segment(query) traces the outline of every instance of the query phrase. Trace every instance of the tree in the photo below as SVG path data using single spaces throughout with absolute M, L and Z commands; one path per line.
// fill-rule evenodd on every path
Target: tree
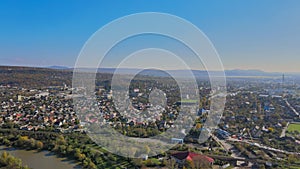
M 197 123 L 196 125 L 196 129 L 200 129 L 202 126 L 202 124 L 201 123 Z
M 66 143 L 66 141 L 64 137 L 65 136 L 59 135 L 56 140 L 56 143 L 59 145 L 65 145 Z
M 78 160 L 82 162 L 85 158 L 86 157 L 84 153 L 83 155 L 80 150 L 81 149 L 76 148 L 75 151 L 74 157 L 78 159 Z
M 7 146 L 11 145 L 10 144 L 10 142 L 6 137 L 4 140 L 3 138 L 3 143 Z
M 15 169 L 28 169 L 28 167 L 24 167 L 22 166 L 22 162 L 21 160 L 10 155 L 9 155 L 6 151 L 2 153 L 0 159 L 0 166 L 4 168 Z
M 270 127 L 268 129 L 270 132 L 274 132 L 274 128 Z
M 36 148 L 40 150 L 42 150 L 44 146 L 42 142 L 40 141 L 36 141 Z
M 145 153 L 148 154 L 149 154 L 151 150 L 148 145 L 145 145 L 144 149 L 145 147 Z
M 177 168 L 176 160 L 172 158 L 171 157 L 168 161 L 167 159 L 166 166 L 168 168 L 172 168 L 173 169 Z
M 206 158 L 203 156 L 197 156 L 193 157 L 193 163 L 195 168 L 198 169 L 203 169 L 210 168 L 210 165 Z
M 97 167 L 91 160 L 88 164 L 88 167 L 86 168 L 91 169 L 97 169 Z
M 298 161 L 298 159 L 296 155 L 294 155 L 290 154 L 288 157 L 288 162 L 291 163 L 296 163 L 294 162 Z

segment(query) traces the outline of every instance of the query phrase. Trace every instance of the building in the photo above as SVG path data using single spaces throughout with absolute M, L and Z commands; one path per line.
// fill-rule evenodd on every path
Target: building
M 184 140 L 183 139 L 173 138 L 171 140 L 172 145 L 173 144 L 183 144 L 184 142 Z
M 171 158 L 175 159 L 176 163 L 180 164 L 178 165 L 182 165 L 187 161 L 195 161 L 197 159 L 202 159 L 200 160 L 204 163 L 207 163 L 211 165 L 213 165 L 214 161 L 214 159 L 204 155 L 191 152 L 177 152 L 179 153 L 175 153 L 171 155 Z

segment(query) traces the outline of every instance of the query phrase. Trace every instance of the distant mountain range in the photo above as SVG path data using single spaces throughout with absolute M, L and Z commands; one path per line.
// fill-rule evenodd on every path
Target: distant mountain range
M 233 70 L 226 70 L 225 72 L 227 76 L 282 76 L 283 73 L 275 72 L 266 72 L 259 70 L 244 70 L 237 69 Z
M 283 73 L 275 72 L 266 72 L 259 70 L 244 70 L 237 69 L 233 70 L 225 70 L 225 75 L 229 77 L 232 76 L 238 76 L 236 77 L 242 76 L 246 76 L 244 77 L 250 76 L 271 77 L 282 76 Z M 132 74 L 136 72 L 141 72 L 139 73 L 143 75 L 154 76 L 161 76 L 163 77 L 167 75 L 167 73 L 161 70 L 149 69 L 141 70 L 143 69 L 125 68 L 120 68 L 119 67 L 118 72 L 122 74 Z M 169 73 L 176 74 L 176 76 L 185 76 L 188 71 L 189 70 L 168 70 Z M 98 67 L 97 72 L 102 73 L 115 73 L 116 69 L 117 68 L 99 68 Z M 204 70 L 191 70 L 195 76 L 208 76 L 208 72 Z M 49 66 L 51 67 L 46 67 L 52 69 L 67 70 L 71 70 L 74 68 L 70 68 L 62 66 Z M 220 76 L 222 75 L 222 71 L 210 71 L 211 75 Z M 87 71 L 94 71 L 94 69 L 88 68 L 81 68 L 78 70 Z M 287 75 L 294 75 L 299 74 L 300 76 L 300 73 L 284 73 Z
M 60 70 L 67 69 L 71 69 L 69 67 L 63 66 L 49 66 L 44 68 L 54 69 L 58 69 Z
M 287 76 L 300 77 L 300 73 L 288 73 L 270 72 L 266 72 L 259 70 L 244 70 L 237 69 L 233 70 L 225 70 L 225 75 L 228 77 L 280 77 L 284 74 Z M 142 70 L 143 69 L 125 68 L 119 68 L 117 73 L 126 74 L 132 74 L 137 72 L 141 72 L 139 74 L 143 75 L 152 76 L 157 76 L 161 77 L 170 76 L 164 71 L 152 69 L 148 69 Z M 49 66 L 47 67 L 43 67 L 40 69 L 49 69 L 58 70 L 73 71 L 73 68 L 71 68 L 64 66 Z M 208 72 L 204 70 L 191 70 L 193 74 L 197 77 L 208 77 Z M 168 70 L 169 73 L 174 74 L 177 76 L 186 76 L 188 70 Z M 117 68 L 99 68 L 98 67 L 97 72 L 102 73 L 115 73 L 116 69 Z M 30 67 L 8 66 L 0 66 L 0 67 L 5 68 L 3 67 L 15 69 L 21 68 L 24 69 L 30 69 Z M 211 75 L 216 76 L 220 76 L 224 73 L 220 71 L 210 71 Z M 95 69 L 87 68 L 80 68 L 79 70 L 85 71 L 88 72 L 93 72 L 94 70 Z M 39 69 L 36 67 L 32 67 L 32 69 Z

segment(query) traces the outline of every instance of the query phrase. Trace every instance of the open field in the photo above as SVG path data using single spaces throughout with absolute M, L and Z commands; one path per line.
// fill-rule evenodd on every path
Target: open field
M 181 103 L 197 103 L 198 100 L 190 99 L 183 99 L 182 98 Z
M 291 132 L 296 131 L 300 132 L 300 124 L 290 124 L 288 127 L 288 132 Z

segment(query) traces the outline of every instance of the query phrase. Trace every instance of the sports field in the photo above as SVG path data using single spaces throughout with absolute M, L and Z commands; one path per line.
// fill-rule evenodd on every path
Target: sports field
M 288 127 L 288 132 L 299 131 L 300 133 L 300 124 L 290 124 Z

